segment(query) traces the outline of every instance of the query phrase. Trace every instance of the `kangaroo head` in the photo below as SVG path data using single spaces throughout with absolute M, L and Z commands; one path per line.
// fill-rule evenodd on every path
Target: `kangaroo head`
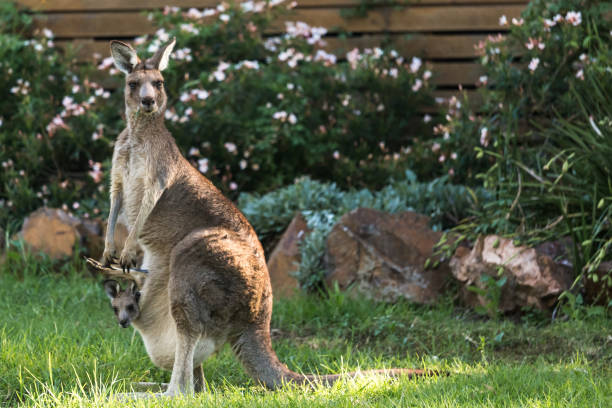
M 125 91 L 125 102 L 128 115 L 139 113 L 147 115 L 162 115 L 166 108 L 167 96 L 164 89 L 164 79 L 161 73 L 167 66 L 170 55 L 175 44 L 175 38 L 160 47 L 151 58 L 141 61 L 136 52 L 130 45 L 119 41 L 111 41 L 111 53 L 115 65 L 118 69 L 126 74 Z
M 138 318 L 140 314 L 140 309 L 139 305 L 140 293 L 135 282 L 130 282 L 129 286 L 124 290 L 122 290 L 118 282 L 114 280 L 106 280 L 104 283 L 104 287 L 107 294 L 111 301 L 111 305 L 121 327 L 126 328 L 130 325 L 132 321 Z

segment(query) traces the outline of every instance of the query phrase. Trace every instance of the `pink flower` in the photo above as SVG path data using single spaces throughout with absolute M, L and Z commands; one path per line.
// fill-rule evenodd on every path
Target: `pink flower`
M 237 190 L 238 186 L 237 183 L 233 182 L 230 182 L 229 186 L 230 190 Z
M 582 67 L 576 74 L 576 78 L 581 79 L 579 80 L 584 80 L 584 73 Z
M 226 142 L 225 144 L 224 142 L 224 146 L 228 152 L 233 153 L 235 153 L 237 149 L 237 148 L 235 144 L 230 142 Z
M 339 150 L 338 152 L 337 150 L 333 152 L 333 158 L 337 160 L 340 159 L 340 155 Z
M 518 18 L 512 18 L 512 24 L 518 26 L 522 26 L 524 22 L 524 19 L 522 18 L 516 19 Z
M 288 122 L 293 125 L 297 123 L 297 118 L 292 112 L 288 117 Z

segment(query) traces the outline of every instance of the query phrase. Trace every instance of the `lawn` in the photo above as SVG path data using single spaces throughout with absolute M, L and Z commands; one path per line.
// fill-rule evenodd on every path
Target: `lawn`
M 290 300 L 276 301 L 272 324 L 275 348 L 280 358 L 294 371 L 334 373 L 359 369 L 391 367 L 425 367 L 447 371 L 451 375 L 417 380 L 374 378 L 342 381 L 330 388 L 319 387 L 314 389 L 289 386 L 277 391 L 268 391 L 252 383 L 228 348 L 203 364 L 210 392 L 191 398 L 137 400 L 132 406 L 346 406 L 491 407 L 508 406 L 551 407 L 612 407 L 612 324 L 602 309 L 584 307 L 570 320 L 554 322 L 538 313 L 531 313 L 519 318 L 496 321 L 484 319 L 447 301 L 433 306 L 418 306 L 405 303 L 383 304 L 334 293 L 328 297 L 300 295 Z M 154 367 L 147 356 L 139 336 L 131 329 L 122 329 L 117 325 L 99 281 L 92 278 L 79 260 L 60 267 L 11 252 L 0 273 L 0 406 L 125 406 L 112 395 L 128 390 L 131 381 L 169 381 L 170 374 Z

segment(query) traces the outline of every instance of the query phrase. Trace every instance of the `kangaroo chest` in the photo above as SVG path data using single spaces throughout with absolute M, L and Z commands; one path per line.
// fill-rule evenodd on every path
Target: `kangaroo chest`
M 150 187 L 150 171 L 146 154 L 142 149 L 131 149 L 129 156 L 125 165 L 122 182 L 123 188 L 124 210 L 128 223 L 130 227 L 134 226 L 139 212 L 144 200 L 147 195 L 145 192 Z

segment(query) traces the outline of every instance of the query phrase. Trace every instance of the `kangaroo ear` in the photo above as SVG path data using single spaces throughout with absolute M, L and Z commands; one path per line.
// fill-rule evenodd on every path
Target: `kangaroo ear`
M 176 42 L 176 38 L 174 36 L 169 42 L 160 47 L 154 55 L 154 56 L 149 59 L 148 63 L 160 71 L 162 71 L 166 69 L 168 65 L 170 55 L 174 47 Z
M 105 291 L 107 295 L 111 300 L 115 298 L 119 292 L 120 291 L 120 287 L 117 281 L 113 280 L 105 280 L 103 283 Z
M 132 295 L 136 296 L 137 292 L 139 295 L 138 287 L 135 281 L 131 281 L 129 286 L 129 290 Z
M 111 50 L 111 54 L 113 58 L 115 66 L 121 71 L 127 74 L 131 73 L 136 65 L 140 62 L 135 50 L 129 45 L 120 41 L 112 40 L 110 46 Z

